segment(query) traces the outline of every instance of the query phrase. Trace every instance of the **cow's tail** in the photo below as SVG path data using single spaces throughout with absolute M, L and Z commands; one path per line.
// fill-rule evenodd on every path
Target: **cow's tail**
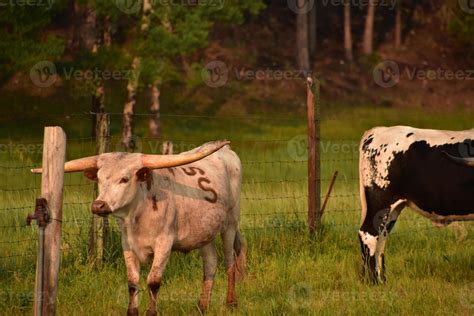
M 246 254 L 247 250 L 246 246 L 241 237 L 239 230 L 238 230 L 235 237 L 234 244 L 235 257 L 236 271 L 236 278 L 237 282 L 242 281 L 246 273 Z

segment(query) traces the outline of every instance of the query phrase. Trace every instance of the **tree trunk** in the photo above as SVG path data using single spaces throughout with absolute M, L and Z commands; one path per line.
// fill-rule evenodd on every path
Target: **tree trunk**
M 395 47 L 396 49 L 400 49 L 402 42 L 402 33 L 401 10 L 401 0 L 398 0 L 397 3 L 396 12 L 395 31 Z
M 95 113 L 105 113 L 105 82 L 100 79 L 93 83 L 95 84 L 95 90 L 91 96 L 91 102 L 92 122 L 92 126 L 91 133 L 94 138 L 96 135 L 96 128 L 97 116 Z M 109 17 L 105 16 L 102 27 L 99 27 L 99 23 L 95 24 L 96 28 L 95 37 L 95 43 L 92 47 L 92 52 L 96 54 L 102 42 L 105 47 L 110 47 L 111 43 Z M 97 31 L 100 30 L 100 33 Z
M 297 57 L 297 62 L 299 70 L 309 71 L 310 66 L 309 65 L 308 27 L 308 14 L 304 13 L 297 13 L 296 29 Z M 296 0 L 300 8 L 305 6 L 305 0 Z
M 376 0 L 369 0 L 368 5 L 368 10 L 365 23 L 365 27 L 363 41 L 363 46 L 362 50 L 365 55 L 369 55 L 373 53 L 373 38 L 374 18 L 375 14 Z
M 103 41 L 104 47 L 110 47 L 112 42 L 111 33 L 110 17 L 109 16 L 105 16 L 103 20 Z
M 351 4 L 350 0 L 345 0 L 344 5 L 344 44 L 345 56 L 347 60 L 347 61 L 352 62 L 353 60 L 352 40 L 351 27 Z
M 78 0 L 74 0 L 72 4 L 73 15 L 72 16 L 72 34 L 70 35 L 70 39 L 67 46 L 68 50 L 72 52 L 79 50 L 80 46 L 80 27 L 82 23 L 82 10 L 78 2 Z
M 135 145 L 133 139 L 133 128 L 134 130 L 133 119 L 134 111 L 136 103 L 136 95 L 138 86 L 138 82 L 140 74 L 140 65 L 141 61 L 139 57 L 135 57 L 132 63 L 131 77 L 128 82 L 127 87 L 127 100 L 124 107 L 123 116 L 123 124 L 122 143 L 126 149 L 134 149 Z
M 92 93 L 91 98 L 92 127 L 91 132 L 92 137 L 96 137 L 96 128 L 97 114 L 95 113 L 104 113 L 105 111 L 105 89 L 103 81 L 101 81 L 96 83 L 96 87 L 94 92 Z
M 153 138 L 159 139 L 161 136 L 160 113 L 160 90 L 157 83 L 150 86 L 150 112 L 151 114 L 149 118 L 149 127 L 150 133 Z
M 140 76 L 141 58 L 135 55 L 132 64 L 131 78 L 129 78 L 127 86 L 127 100 L 124 106 L 123 116 L 122 139 L 122 143 L 125 148 L 129 150 L 135 149 L 135 143 L 133 139 L 133 132 L 134 128 L 133 119 L 136 102 L 136 95 Z M 150 24 L 150 14 L 152 10 L 151 0 L 144 0 L 142 5 L 143 7 L 140 28 L 140 32 L 147 32 Z
M 313 54 L 314 55 L 316 51 L 317 37 L 317 19 L 316 2 L 312 7 L 310 11 L 308 12 L 309 18 L 309 44 L 310 60 L 314 60 Z

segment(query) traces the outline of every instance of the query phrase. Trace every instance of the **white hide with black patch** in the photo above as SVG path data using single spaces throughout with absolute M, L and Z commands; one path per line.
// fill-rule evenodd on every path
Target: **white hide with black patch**
M 363 134 L 359 149 L 359 170 L 362 213 L 359 237 L 365 263 L 369 265 L 371 278 L 383 282 L 383 254 L 386 238 L 396 221 L 401 211 L 406 205 L 433 221 L 437 225 L 446 225 L 453 221 L 474 219 L 474 169 L 455 164 L 447 158 L 446 153 L 456 156 L 466 157 L 473 148 L 474 130 L 462 131 L 445 131 L 420 129 L 404 126 L 376 127 Z

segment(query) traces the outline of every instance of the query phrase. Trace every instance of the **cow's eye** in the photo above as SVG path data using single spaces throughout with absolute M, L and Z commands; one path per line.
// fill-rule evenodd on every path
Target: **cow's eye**
M 125 177 L 123 178 L 121 178 L 119 183 L 122 183 L 120 184 L 124 183 L 128 183 L 129 179 Z

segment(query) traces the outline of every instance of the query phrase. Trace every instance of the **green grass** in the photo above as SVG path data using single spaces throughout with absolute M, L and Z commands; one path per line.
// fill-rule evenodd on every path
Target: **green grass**
M 471 129 L 474 115 L 461 110 L 447 113 L 384 108 L 326 105 L 323 111 L 322 131 L 323 139 L 322 174 L 324 193 L 334 171 L 339 170 L 339 177 L 323 220 L 323 230 L 318 237 L 309 238 L 305 222 L 307 200 L 305 156 L 295 150 L 295 145 L 305 136 L 305 118 L 292 116 L 273 118 L 212 118 L 163 116 L 165 138 L 174 140 L 178 149 L 185 150 L 210 139 L 228 138 L 241 157 L 244 169 L 242 197 L 242 228 L 248 247 L 248 276 L 237 288 L 239 306 L 231 312 L 225 305 L 225 277 L 220 249 L 220 264 L 209 315 L 234 314 L 240 315 L 361 314 L 395 315 L 434 314 L 473 315 L 474 311 L 474 262 L 473 257 L 474 233 L 472 223 L 457 224 L 445 229 L 436 229 L 425 219 L 406 208 L 389 239 L 386 253 L 388 285 L 370 286 L 359 280 L 359 249 L 357 234 L 360 213 L 358 200 L 357 143 L 364 130 L 374 126 L 400 124 L 443 129 Z M 41 143 L 42 125 L 54 122 L 48 119 L 30 126 L 26 117 L 22 123 L 29 128 L 3 133 L 2 144 L 11 144 L 15 150 L 0 153 L 0 227 L 0 314 L 30 314 L 32 309 L 36 245 L 36 227 L 24 227 L 26 214 L 33 211 L 34 200 L 39 194 L 39 178 L 29 174 L 29 167 L 39 163 L 41 156 L 37 149 L 26 154 L 19 144 Z M 128 300 L 126 273 L 121 255 L 118 230 L 112 222 L 111 249 L 103 266 L 90 265 L 87 255 L 89 204 L 93 198 L 93 186 L 81 175 L 66 175 L 63 233 L 63 251 L 59 282 L 58 315 L 96 315 L 125 314 Z M 196 252 L 187 255 L 176 253 L 172 255 L 159 296 L 158 308 L 163 315 L 190 314 L 198 315 L 197 302 L 202 278 L 201 261 Z M 56 117 L 54 123 L 64 125 L 69 137 L 67 159 L 93 154 L 94 144 L 87 137 L 89 120 L 85 115 L 70 118 Z M 147 271 L 147 266 L 142 271 L 140 311 L 145 311 L 147 302 L 145 280 Z M 141 148 L 148 153 L 159 145 L 146 137 L 141 137 Z M 120 118 L 113 116 L 112 131 L 117 135 Z M 144 118 L 140 118 L 138 134 L 146 136 Z M 119 148 L 117 138 L 112 138 L 111 149 Z M 18 123 L 5 121 L 2 131 Z

